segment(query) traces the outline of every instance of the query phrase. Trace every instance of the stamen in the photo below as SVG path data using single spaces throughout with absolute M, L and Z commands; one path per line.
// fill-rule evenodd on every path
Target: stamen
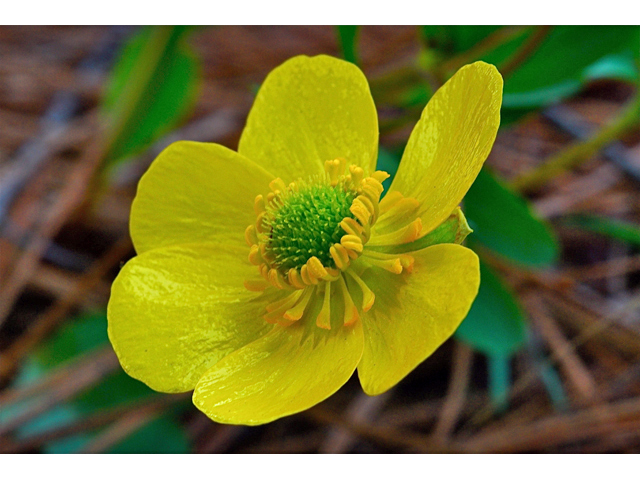
M 256 231 L 254 225 L 250 225 L 246 228 L 245 233 L 245 240 L 248 246 L 250 247 L 259 242 Z
M 330 185 L 335 187 L 338 184 L 340 175 L 341 175 L 344 169 L 343 162 L 339 159 L 335 159 L 333 160 L 329 160 L 325 161 L 325 170 L 329 177 Z
M 257 195 L 254 202 L 254 209 L 256 216 L 260 215 L 261 213 L 265 211 L 265 203 L 264 199 L 262 195 Z
M 281 308 L 281 307 L 290 303 L 295 304 L 295 303 L 301 295 L 302 291 L 298 290 L 276 301 L 267 304 L 266 308 L 267 312 L 272 312 L 277 310 Z
M 343 230 L 348 234 L 352 235 L 357 236 L 364 242 L 368 239 L 365 234 L 365 230 L 355 219 L 351 218 L 346 218 L 341 221 L 340 225 Z
M 350 165 L 349 170 L 351 178 L 351 182 L 352 181 L 354 185 L 359 185 L 361 182 L 364 176 L 364 171 L 362 168 L 355 165 Z
M 263 291 L 268 287 L 269 283 L 260 277 L 256 279 L 248 279 L 244 281 L 244 285 L 247 290 L 255 292 L 259 292 Z
M 248 258 L 250 262 L 254 265 L 259 265 L 263 263 L 262 257 L 260 253 L 258 245 L 255 244 L 251 246 Z
M 345 247 L 340 244 L 336 244 L 330 248 L 330 253 L 336 265 L 339 269 L 344 271 L 348 268 L 350 264 L 350 260 L 349 255 Z
M 347 326 L 351 325 L 357 321 L 360 317 L 357 309 L 349 292 L 344 279 L 341 274 L 338 283 L 343 299 L 344 307 L 343 324 Z
M 350 208 L 351 213 L 359 220 L 362 225 L 368 224 L 371 216 L 371 213 L 363 202 L 356 198 Z
M 283 280 L 280 274 L 277 270 L 273 268 L 269 270 L 268 275 L 268 281 L 274 286 L 279 289 L 285 289 L 286 285 Z
M 289 295 L 280 301 L 269 304 L 266 309 L 269 313 L 266 314 L 262 317 L 269 323 L 276 323 L 279 319 L 283 318 L 284 313 L 295 305 L 302 292 L 299 290 Z
M 316 320 L 316 325 L 321 328 L 329 330 L 331 327 L 331 311 L 330 304 L 331 288 L 332 282 L 326 282 L 325 286 L 323 304 L 322 308 Z
M 320 261 L 317 257 L 311 257 L 306 264 L 308 268 L 308 272 L 310 276 L 316 277 L 318 279 L 325 277 L 328 273 Z
M 422 229 L 422 222 L 419 217 L 408 225 L 390 233 L 374 236 L 368 244 L 368 246 L 378 246 L 397 245 L 411 242 L 417 240 Z
M 311 287 L 307 287 L 304 291 L 301 298 L 295 306 L 285 312 L 283 316 L 286 320 L 292 321 L 296 321 L 300 319 L 304 313 L 305 309 L 306 309 L 313 292 L 315 289 Z
M 413 198 L 402 198 L 383 214 L 381 213 L 377 221 L 376 226 L 377 230 L 396 229 L 406 225 L 408 219 L 414 218 L 420 206 L 419 202 Z
M 373 306 L 375 299 L 375 295 L 361 278 L 352 269 L 348 269 L 345 273 L 349 275 L 357 284 L 360 288 L 362 293 L 362 309 L 365 313 Z
M 388 192 L 385 197 L 380 201 L 379 206 L 380 214 L 381 216 L 385 214 L 403 198 L 404 198 L 400 192 L 396 191 Z
M 305 288 L 307 286 L 302 279 L 297 269 L 293 268 L 291 269 L 290 269 L 287 275 L 290 284 L 296 288 L 301 289 Z
M 277 195 L 279 193 L 286 191 L 287 187 L 283 180 L 282 179 L 278 177 L 273 180 L 269 183 L 269 186 L 273 192 Z
M 368 262 L 372 264 L 386 269 L 394 273 L 401 273 L 403 268 L 410 272 L 412 269 L 415 260 L 413 256 L 404 254 L 388 254 L 367 249 L 362 255 L 366 257 Z
M 316 285 L 320 282 L 318 282 L 318 278 L 314 277 L 312 277 L 309 273 L 309 268 L 306 264 L 301 267 L 300 271 L 300 275 L 303 281 L 306 285 Z
M 363 251 L 363 246 L 362 241 L 359 236 L 351 235 L 344 235 L 341 239 L 340 243 L 345 249 L 354 251 L 359 253 Z

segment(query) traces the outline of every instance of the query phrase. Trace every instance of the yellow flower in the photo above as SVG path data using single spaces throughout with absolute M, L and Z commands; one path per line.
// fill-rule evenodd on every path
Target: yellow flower
M 257 425 L 307 409 L 336 392 L 357 369 L 363 389 L 372 396 L 388 390 L 425 359 L 453 333 L 469 309 L 480 284 L 477 255 L 459 244 L 469 231 L 458 206 L 488 156 L 498 130 L 503 81 L 494 66 L 479 62 L 464 67 L 433 96 L 411 135 L 396 176 L 387 195 L 380 201 L 385 172 L 376 172 L 378 129 L 376 110 L 364 74 L 352 64 L 326 56 L 298 56 L 270 72 L 256 98 L 236 152 L 216 144 L 177 142 L 161 153 L 140 182 L 131 213 L 131 233 L 138 256 L 127 263 L 114 282 L 108 308 L 109 337 L 125 371 L 156 390 L 166 392 L 194 391 L 193 403 L 208 416 L 218 422 Z

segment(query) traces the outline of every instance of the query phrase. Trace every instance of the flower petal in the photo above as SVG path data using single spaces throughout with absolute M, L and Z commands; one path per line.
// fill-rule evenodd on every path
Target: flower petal
M 134 258 L 125 265 L 114 282 L 108 307 L 109 337 L 123 368 L 129 375 L 142 381 L 155 390 L 166 392 L 178 392 L 191 390 L 205 371 L 226 355 L 265 334 L 271 327 L 262 318 L 266 304 L 256 299 L 256 294 L 245 289 L 243 283 L 246 278 L 255 275 L 255 268 L 248 263 L 246 247 L 225 247 L 201 244 L 197 245 L 185 245 L 155 249 Z
M 131 234 L 136 250 L 139 254 L 154 248 L 174 245 L 207 242 L 235 243 L 244 245 L 244 232 L 247 226 L 256 221 L 253 207 L 255 198 L 258 194 L 267 192 L 269 182 L 274 178 L 262 168 L 233 151 L 216 144 L 181 141 L 171 144 L 156 159 L 140 181 L 136 197 L 132 206 L 130 225 Z
M 286 327 L 277 326 L 265 336 L 224 358 L 205 374 L 196 387 L 193 398 L 194 404 L 209 417 L 218 422 L 236 424 L 258 425 L 307 409 L 335 393 L 352 375 L 361 357 L 363 348 L 363 335 L 361 322 L 351 327 L 334 328 L 328 331 L 318 328 L 308 316 L 307 321 Z
M 415 259 L 414 270 L 409 274 L 400 276 L 384 271 L 366 272 L 362 277 L 376 294 L 375 306 L 363 317 L 365 340 L 365 347 L 362 359 L 358 367 L 358 373 L 363 388 L 368 395 L 380 394 L 392 387 L 429 356 L 448 338 L 452 335 L 469 310 L 477 294 L 480 282 L 478 256 L 472 251 L 457 244 L 439 244 L 411 254 Z
M 378 129 L 376 109 L 364 74 L 352 63 L 323 55 L 314 57 L 300 56 L 292 58 L 275 69 L 267 76 L 258 93 L 240 140 L 238 151 L 288 183 L 295 180 L 324 172 L 324 161 L 341 157 L 364 168 L 367 173 L 374 170 L 377 157 Z
M 460 69 L 432 98 L 424 110 L 410 137 L 390 191 L 396 190 L 408 197 L 416 198 L 421 204 L 419 214 L 423 220 L 423 232 L 429 232 L 445 220 L 462 199 L 475 179 L 490 152 L 499 127 L 503 79 L 494 66 L 480 61 Z

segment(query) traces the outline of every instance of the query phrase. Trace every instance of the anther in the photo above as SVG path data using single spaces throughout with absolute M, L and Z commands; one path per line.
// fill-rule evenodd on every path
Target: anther
M 350 263 L 350 259 L 347 251 L 345 247 L 340 244 L 334 244 L 330 249 L 330 253 L 337 267 L 341 270 L 345 270 L 349 267 Z
M 308 267 L 309 274 L 317 278 L 321 278 L 327 275 L 327 271 L 322 264 L 318 258 L 314 256 L 309 259 L 306 264 Z
M 335 186 L 338 184 L 340 175 L 342 172 L 341 166 L 341 162 L 338 158 L 333 160 L 329 160 L 325 161 L 325 170 L 328 174 L 331 186 Z
M 277 194 L 278 193 L 283 192 L 287 189 L 286 185 L 282 179 L 278 177 L 273 180 L 269 183 L 269 186 L 273 192 Z
M 261 213 L 265 211 L 265 203 L 264 199 L 262 195 L 257 195 L 254 202 L 254 210 L 256 215 L 260 215 Z
M 250 262 L 254 265 L 259 265 L 263 263 L 261 254 L 260 253 L 258 245 L 255 244 L 251 246 L 248 258 Z
M 362 168 L 355 165 L 350 165 L 349 170 L 351 177 L 351 181 L 352 181 L 354 185 L 360 185 L 361 182 L 364 176 L 364 171 Z
M 255 292 L 259 292 L 263 291 L 268 287 L 269 283 L 260 277 L 256 279 L 248 279 L 244 281 L 244 285 L 247 290 Z
M 250 225 L 246 228 L 245 233 L 245 240 L 248 246 L 250 247 L 253 245 L 258 243 L 258 239 L 254 225 Z
M 359 253 L 363 251 L 363 246 L 362 242 L 360 238 L 354 235 L 344 235 L 341 239 L 340 244 L 346 249 L 355 251 Z

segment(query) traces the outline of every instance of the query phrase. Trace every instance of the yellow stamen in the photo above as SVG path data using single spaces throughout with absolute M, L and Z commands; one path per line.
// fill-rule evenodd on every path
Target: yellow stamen
M 349 217 L 342 220 L 340 224 L 341 228 L 348 234 L 356 236 L 360 238 L 364 242 L 368 239 L 365 233 L 365 229 L 354 219 Z
M 274 193 L 277 194 L 286 190 L 287 186 L 286 185 L 282 179 L 278 177 L 273 180 L 269 183 L 269 186 Z
M 262 257 L 260 253 L 258 245 L 253 245 L 251 246 L 248 258 L 250 262 L 254 265 L 259 265 L 263 262 Z
M 247 290 L 257 292 L 264 291 L 268 287 L 269 283 L 260 277 L 256 279 L 248 279 L 244 281 L 244 285 Z
M 342 163 L 339 158 L 338 159 L 330 160 L 325 161 L 325 170 L 328 174 L 331 186 L 335 186 L 338 184 L 339 180 L 344 168 Z
M 245 240 L 248 246 L 250 247 L 255 244 L 258 244 L 259 241 L 257 235 L 254 225 L 250 225 L 246 228 L 245 233 Z
M 268 304 L 266 309 L 269 312 L 262 317 L 269 323 L 275 323 L 282 318 L 286 311 L 293 307 L 299 298 L 302 291 L 297 291 L 279 301 Z
M 375 299 L 375 295 L 361 278 L 352 269 L 348 269 L 345 273 L 349 275 L 357 284 L 360 288 L 362 293 L 362 308 L 365 313 L 373 306 Z
M 349 170 L 351 178 L 351 180 L 353 184 L 358 185 L 360 184 L 362 180 L 364 175 L 364 171 L 362 168 L 355 165 L 350 165 Z
M 422 222 L 419 217 L 406 226 L 399 229 L 393 232 L 387 233 L 388 234 L 376 235 L 368 244 L 368 246 L 374 246 L 397 245 L 412 242 L 419 238 L 419 235 L 422 229 Z
M 330 253 L 336 265 L 340 270 L 344 270 L 349 267 L 350 263 L 350 259 L 347 251 L 345 247 L 340 244 L 334 244 L 330 249 Z
M 262 195 L 257 195 L 254 202 L 254 209 L 256 216 L 260 215 L 261 213 L 265 211 L 265 203 L 264 199 Z
M 376 224 L 376 228 L 380 230 L 392 229 L 394 230 L 403 226 L 406 225 L 408 219 L 414 218 L 418 210 L 420 205 L 418 201 L 412 198 L 402 198 L 397 202 L 387 211 L 383 214 L 381 213 Z
M 312 295 L 315 288 L 309 287 L 304 290 L 301 298 L 295 306 L 286 311 L 283 316 L 286 320 L 293 321 L 297 321 L 302 317 Z
M 354 235 L 344 235 L 341 239 L 340 243 L 345 249 L 354 251 L 359 253 L 363 251 L 363 247 L 362 240 L 358 237 Z
M 301 267 L 300 271 L 300 275 L 303 281 L 306 285 L 317 285 L 318 283 L 318 278 L 314 277 L 309 274 L 309 268 L 307 264 L 306 264 Z
M 314 256 L 309 259 L 306 264 L 308 268 L 309 275 L 314 277 L 318 279 L 325 277 L 328 273 L 327 271 L 318 258 Z
M 327 330 L 331 328 L 331 310 L 330 306 L 331 288 L 332 282 L 326 282 L 325 285 L 323 304 L 322 308 L 316 320 L 316 325 L 319 327 Z
M 302 279 L 297 269 L 292 268 L 288 272 L 287 277 L 289 281 L 290 284 L 296 288 L 301 289 L 305 288 L 307 286 Z
M 360 317 L 357 309 L 349 292 L 344 279 L 341 275 L 338 281 L 338 285 L 340 286 L 340 290 L 342 294 L 344 306 L 343 324 L 347 326 L 355 323 Z

